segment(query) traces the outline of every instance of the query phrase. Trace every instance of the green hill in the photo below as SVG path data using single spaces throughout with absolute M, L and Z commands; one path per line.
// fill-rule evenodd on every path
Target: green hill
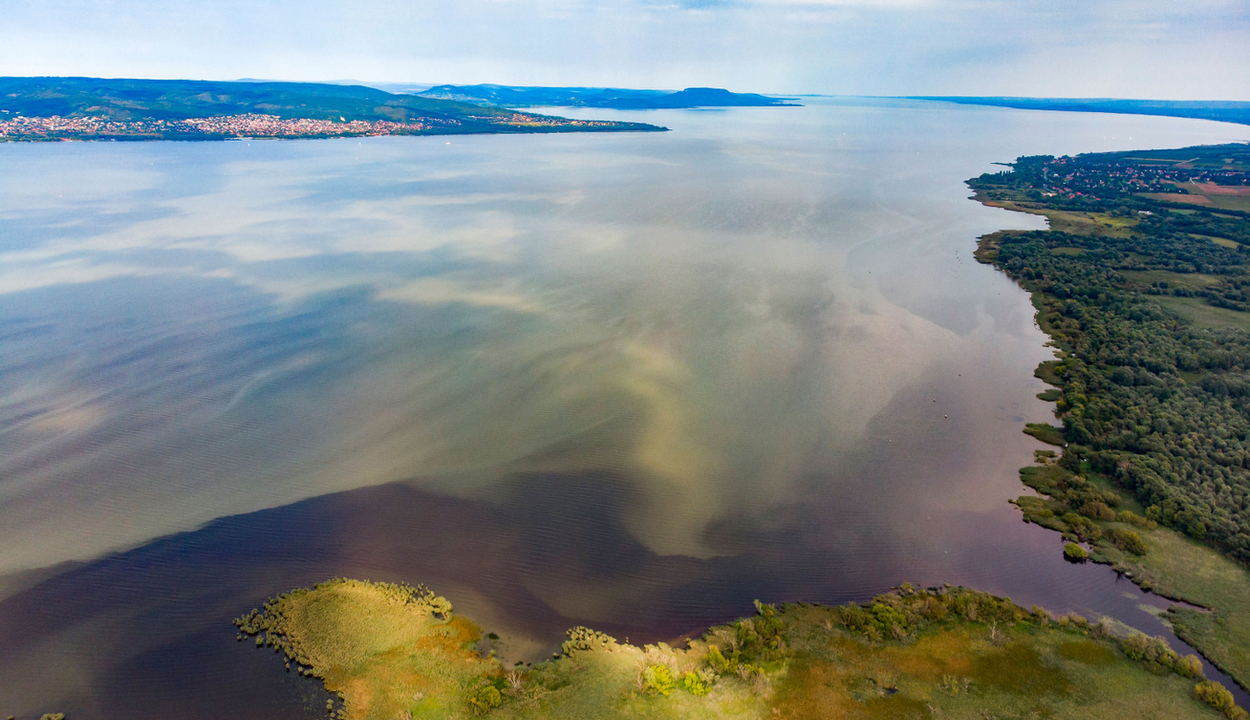
M 61 139 L 65 137 L 161 138 L 195 133 L 198 126 L 184 124 L 190 121 L 255 115 L 284 121 L 288 131 L 273 136 L 292 137 L 362 134 L 662 130 L 652 125 L 603 121 L 579 121 L 522 113 L 500 107 L 388 92 L 363 86 L 308 83 L 83 78 L 79 77 L 0 77 L 0 123 L 9 123 L 8 139 Z M 332 124 L 353 123 L 395 123 L 412 127 L 375 126 L 350 128 Z M 98 124 L 87 127 L 62 122 L 76 120 Z M 318 121 L 315 125 L 294 126 L 289 122 Z M 230 135 L 211 128 L 200 134 Z M 60 118 L 61 124 L 50 123 L 50 118 Z M 158 123 L 141 127 L 135 123 Z M 105 128 L 97 123 L 114 123 Z
M 672 109 L 710 107 L 770 106 L 794 106 L 784 99 L 749 93 L 736 93 L 720 88 L 689 88 L 675 92 L 631 89 L 572 87 L 532 87 L 483 84 L 468 86 L 443 85 L 432 87 L 420 95 L 427 98 L 491 104 L 513 107 L 560 106 L 623 109 Z

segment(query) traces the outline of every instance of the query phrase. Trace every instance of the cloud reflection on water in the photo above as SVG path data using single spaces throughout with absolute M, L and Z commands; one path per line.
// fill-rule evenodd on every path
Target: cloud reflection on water
M 765 524 L 772 510 L 813 492 L 833 497 L 883 465 L 866 434 L 903 392 L 936 382 L 937 369 L 965 366 L 1010 385 L 1015 370 L 1044 356 L 1026 304 L 1004 279 L 948 252 L 1011 220 L 959 198 L 959 180 L 984 166 L 945 146 L 969 116 L 992 127 L 1004 113 L 819 106 L 721 115 L 671 114 L 678 131 L 668 135 L 484 137 L 443 141 L 411 138 L 287 143 L 88 145 L 0 148 L 20 171 L 4 176 L 0 226 L 13 241 L 0 250 L 0 315 L 7 333 L 0 369 L 0 574 L 90 556 L 214 519 L 343 489 L 405 479 L 443 493 L 501 502 L 500 485 L 518 472 L 612 472 L 632 486 L 621 522 L 657 554 L 711 557 L 735 551 L 735 544 L 716 533 L 728 520 Z M 1006 392 L 1014 406 L 995 409 L 1004 388 L 987 383 L 965 407 L 1000 422 L 1029 402 L 1025 388 Z M 1003 425 L 970 446 L 971 458 L 1026 442 Z M 910 142 L 942 169 L 917 165 Z M 898 498 L 909 509 L 930 497 Z M 995 143 L 1017 148 L 1002 129 Z

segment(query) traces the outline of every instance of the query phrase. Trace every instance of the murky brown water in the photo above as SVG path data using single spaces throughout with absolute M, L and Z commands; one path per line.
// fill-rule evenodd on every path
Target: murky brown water
M 338 574 L 426 582 L 508 637 L 516 654 L 544 652 L 570 624 L 590 624 L 636 639 L 672 636 L 748 611 L 751 599 L 858 600 L 903 581 L 964 583 L 1058 609 L 1107 613 L 1159 633 L 1157 622 L 1136 606 L 1155 602 L 1105 569 L 1064 564 L 1054 535 L 1022 524 L 1005 500 L 1021 493 L 1015 471 L 1037 446 L 1019 428 L 1049 416 L 1031 368 L 1049 355 L 1024 294 L 970 256 L 977 234 L 1037 222 L 971 203 L 961 181 L 1020 154 L 1156 147 L 1247 139 L 1246 127 L 1158 118 L 1041 113 L 925 104 L 816 101 L 810 107 L 627 114 L 674 128 L 664 135 L 408 138 L 304 142 L 0 145 L 0 576 L 0 715 L 70 709 L 96 717 L 301 717 L 320 705 L 309 684 L 285 675 L 270 657 L 235 645 L 228 619 L 276 592 Z

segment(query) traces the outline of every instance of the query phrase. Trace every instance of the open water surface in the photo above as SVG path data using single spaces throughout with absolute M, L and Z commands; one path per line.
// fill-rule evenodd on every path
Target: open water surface
M 92 718 L 316 718 L 324 704 L 313 683 L 282 672 L 278 658 L 236 643 L 228 620 L 284 590 L 337 575 L 426 583 L 505 638 L 512 657 L 540 657 L 573 625 L 591 625 L 637 641 L 669 638 L 750 612 L 750 600 L 860 601 L 901 582 L 965 584 L 1059 611 L 1105 614 L 1158 635 L 1165 630 L 1142 606 L 1165 606 L 1105 568 L 1064 563 L 1057 535 L 1023 523 L 1006 501 L 1022 493 L 1016 472 L 1039 446 L 1020 429 L 1051 417 L 1031 370 L 1050 355 L 1024 292 L 972 257 L 976 236 L 1002 228 L 1041 228 L 1041 221 L 970 202 L 963 180 L 1018 156 L 1246 141 L 1250 128 L 1192 120 L 1022 111 L 912 102 L 814 99 L 805 107 L 614 114 L 672 127 L 672 133 L 393 138 L 288 142 L 0 144 L 0 715 L 60 711 Z

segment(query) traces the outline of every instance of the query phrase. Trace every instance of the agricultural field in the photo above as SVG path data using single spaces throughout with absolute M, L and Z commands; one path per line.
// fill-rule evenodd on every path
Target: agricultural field
M 1250 187 L 1242 186 L 1224 186 L 1209 182 L 1191 182 L 1176 185 L 1178 192 L 1168 193 L 1144 193 L 1143 197 L 1167 202 L 1197 205 L 1217 209 L 1250 212 Z

